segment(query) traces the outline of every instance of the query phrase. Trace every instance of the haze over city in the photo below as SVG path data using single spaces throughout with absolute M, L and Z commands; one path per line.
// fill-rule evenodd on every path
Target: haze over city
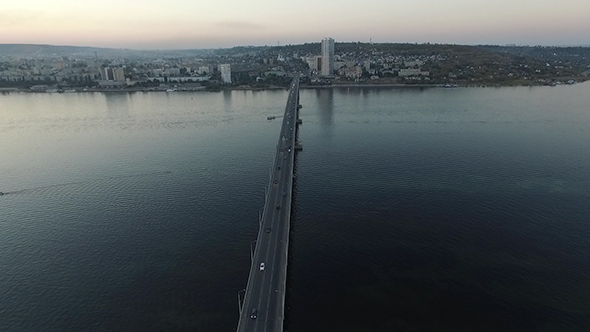
M 173 49 L 230 47 L 240 45 L 255 45 L 298 44 L 317 40 L 328 35 L 339 41 L 353 41 L 472 44 L 563 45 L 589 45 L 590 20 L 586 17 L 590 10 L 590 3 L 586 0 L 564 0 L 559 2 L 546 0 L 486 1 L 452 0 L 443 2 L 434 0 L 396 1 L 373 0 L 344 2 L 338 1 L 314 1 L 308 0 L 280 2 L 266 0 L 252 1 L 225 0 L 221 1 L 198 1 L 180 0 L 139 2 L 128 0 L 83 1 L 59 0 L 50 2 L 38 0 L 4 2 L 0 14 L 0 43 L 49 44 L 144 49 Z

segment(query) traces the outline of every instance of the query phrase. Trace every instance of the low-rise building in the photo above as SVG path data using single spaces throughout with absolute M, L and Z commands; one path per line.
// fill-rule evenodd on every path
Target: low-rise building
M 362 77 L 362 67 L 358 66 L 355 66 L 351 67 L 344 67 L 340 69 L 339 69 L 338 73 L 340 76 L 344 76 L 350 78 L 358 78 Z
M 46 91 L 48 89 L 48 85 L 34 85 L 29 88 L 33 91 Z
M 419 76 L 429 76 L 430 73 L 427 71 L 421 71 L 421 69 L 417 68 L 407 68 L 405 69 L 400 69 L 398 74 L 400 77 Z

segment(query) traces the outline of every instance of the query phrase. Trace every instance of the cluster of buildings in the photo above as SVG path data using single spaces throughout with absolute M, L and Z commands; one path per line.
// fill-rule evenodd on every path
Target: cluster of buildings
M 351 79 L 358 80 L 362 78 L 377 80 L 382 77 L 393 76 L 403 77 L 405 79 L 421 80 L 430 76 L 430 72 L 421 68 L 426 63 L 447 60 L 443 57 L 409 56 L 397 56 L 380 52 L 350 52 L 342 51 L 335 56 L 334 39 L 330 38 L 324 38 L 321 43 L 321 54 L 307 56 L 303 59 L 309 67 L 310 71 L 310 75 L 319 81 L 327 79 Z
M 87 57 L 59 56 L 41 58 L 31 57 L 16 57 L 0 58 L 0 86 L 8 86 L 12 84 L 20 86 L 42 85 L 72 87 L 125 88 L 132 86 L 158 85 L 164 87 L 175 84 L 252 86 L 279 85 L 290 76 L 290 72 L 302 72 L 315 81 L 337 80 L 342 79 L 355 80 L 375 78 L 390 74 L 402 77 L 429 77 L 429 72 L 419 68 L 430 59 L 401 58 L 402 67 L 390 65 L 400 63 L 398 58 L 376 52 L 336 52 L 334 39 L 327 37 L 321 40 L 319 50 L 313 51 L 305 49 L 274 47 L 238 47 L 233 49 L 204 51 L 194 56 L 161 56 L 156 52 L 146 52 L 142 56 L 118 57 L 100 57 L 96 54 Z
M 74 60 L 66 59 L 59 57 L 47 59 L 48 58 L 33 58 L 9 57 L 4 59 L 0 59 L 0 82 L 10 83 L 29 82 L 33 83 L 40 82 L 55 83 L 64 81 L 79 82 L 88 82 L 101 80 L 101 74 L 98 66 L 92 61 Z
M 334 75 L 335 54 L 334 39 L 327 37 L 321 40 L 321 54 L 308 56 L 303 58 L 309 67 L 311 75 L 318 75 L 324 77 L 333 77 Z
M 144 82 L 157 83 L 187 83 L 208 82 L 216 75 L 220 84 L 232 84 L 231 64 L 218 64 L 208 59 L 165 59 L 101 58 L 78 57 L 70 56 L 56 56 L 39 58 L 35 57 L 11 57 L 0 58 L 0 86 L 32 86 L 34 91 L 42 91 L 50 86 L 61 86 L 84 87 L 123 88 Z
M 336 45 L 333 38 L 325 37 L 318 43 L 277 47 L 236 47 L 228 49 L 177 52 L 137 51 L 131 55 L 88 55 L 10 56 L 0 56 L 0 87 L 21 87 L 41 91 L 46 87 L 69 89 L 81 87 L 88 88 L 154 88 L 166 90 L 179 85 L 194 88 L 220 88 L 224 86 L 264 88 L 270 86 L 280 86 L 288 83 L 292 72 L 301 72 L 309 79 L 308 83 L 322 84 L 341 81 L 395 83 L 412 82 L 437 83 L 506 81 L 517 79 L 551 80 L 556 75 L 570 75 L 576 71 L 572 64 L 562 63 L 560 59 L 548 59 L 541 63 L 532 59 L 504 62 L 478 60 L 469 53 L 462 58 L 459 52 L 464 52 L 465 48 L 454 51 L 449 47 L 401 44 L 340 43 Z

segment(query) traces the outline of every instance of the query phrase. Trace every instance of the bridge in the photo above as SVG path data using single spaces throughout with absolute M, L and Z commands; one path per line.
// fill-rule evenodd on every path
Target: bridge
M 247 331 L 282 332 L 285 309 L 285 299 L 291 206 L 295 151 L 302 149 L 297 140 L 298 124 L 302 123 L 298 118 L 299 110 L 299 76 L 295 75 L 290 86 L 289 95 L 286 106 L 268 187 L 266 193 L 265 204 L 259 220 L 259 229 L 255 248 L 251 256 L 251 264 L 247 286 L 243 294 L 243 300 L 238 293 L 240 313 L 237 331 L 242 332 Z

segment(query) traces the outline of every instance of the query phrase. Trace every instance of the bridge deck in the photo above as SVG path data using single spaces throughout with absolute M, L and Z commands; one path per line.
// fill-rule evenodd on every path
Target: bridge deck
M 281 332 L 283 327 L 286 282 L 287 259 L 289 240 L 291 206 L 296 135 L 298 127 L 299 97 L 299 79 L 296 74 L 291 84 L 282 124 L 263 212 L 250 272 L 238 325 L 237 331 L 274 331 Z

